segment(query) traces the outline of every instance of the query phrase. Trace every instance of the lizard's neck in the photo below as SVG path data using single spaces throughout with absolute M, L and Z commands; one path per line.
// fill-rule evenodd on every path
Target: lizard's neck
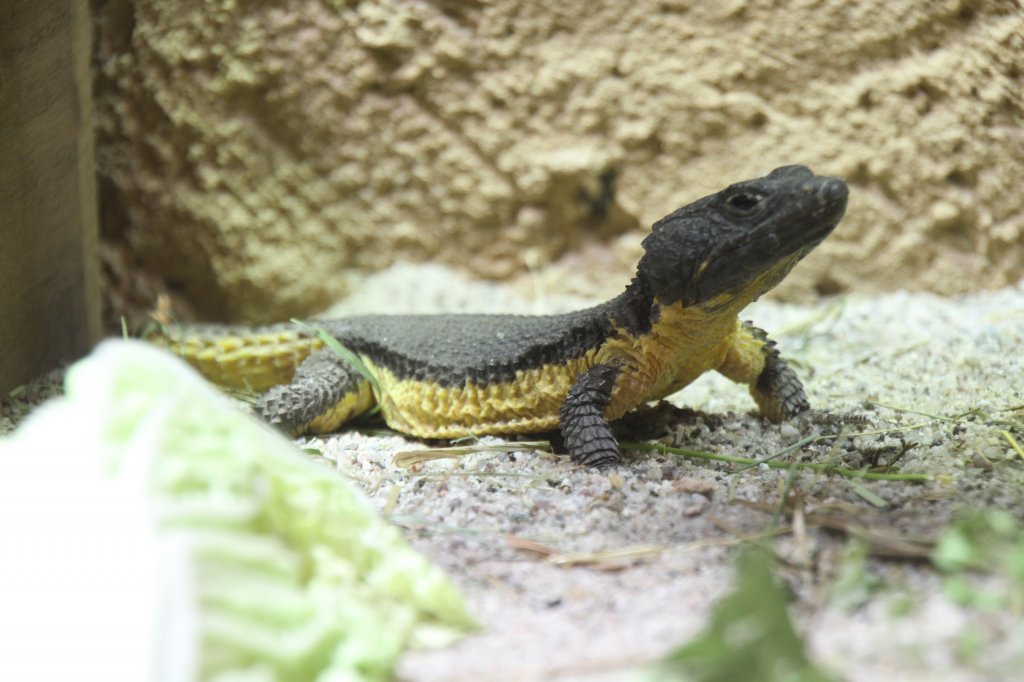
M 622 293 L 601 306 L 603 314 L 609 318 L 615 327 L 626 329 L 632 336 L 639 336 L 649 333 L 653 324 L 657 321 L 660 307 L 657 303 L 654 295 L 640 278 L 634 277 Z

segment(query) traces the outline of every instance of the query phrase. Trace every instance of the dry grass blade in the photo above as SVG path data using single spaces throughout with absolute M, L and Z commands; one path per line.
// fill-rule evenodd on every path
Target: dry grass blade
M 635 560 L 655 556 L 665 551 L 666 547 L 654 545 L 639 545 L 614 549 L 591 552 L 571 552 L 554 555 L 547 557 L 548 563 L 561 566 L 586 566 L 603 570 L 618 570 L 627 566 Z
M 532 552 L 546 557 L 556 555 L 562 552 L 555 548 L 540 542 L 521 537 L 521 536 L 508 535 L 506 538 L 506 543 L 510 548 Z
M 389 490 L 386 502 L 382 511 L 385 516 L 389 516 L 393 514 L 398 502 L 401 491 L 401 487 L 393 483 Z
M 831 511 L 804 511 L 804 521 L 807 526 L 825 528 L 857 537 L 866 542 L 870 553 L 877 556 L 907 559 L 927 559 L 934 548 L 936 539 L 928 537 L 918 537 L 898 534 L 881 527 L 875 527 L 863 523 L 864 514 L 863 510 L 855 509 L 849 512 Z M 767 513 L 774 513 L 777 509 L 777 505 L 754 501 L 738 500 L 739 504 Z
M 666 550 L 664 546 L 642 545 L 592 552 L 564 552 L 549 545 L 517 536 L 507 536 L 506 542 L 509 547 L 534 553 L 544 557 L 547 563 L 563 567 L 583 566 L 600 570 L 621 570 L 631 565 L 634 560 L 654 556 Z
M 936 539 L 901 535 L 881 528 L 871 527 L 857 522 L 846 516 L 821 512 L 807 513 L 807 524 L 839 531 L 858 537 L 868 543 L 869 552 L 877 556 L 896 558 L 922 560 L 928 559 L 936 543 Z
M 454 458 L 480 453 L 507 452 L 526 450 L 550 450 L 550 444 L 546 441 L 517 441 L 517 442 L 486 444 L 476 444 L 469 446 L 460 446 L 437 448 L 427 448 L 398 452 L 394 455 L 393 462 L 398 468 L 409 468 L 430 461 L 441 459 Z
M 468 449 L 456 448 L 440 448 L 436 449 L 428 448 L 423 449 L 397 452 L 394 456 L 392 461 L 394 465 L 400 468 L 411 468 L 429 461 L 459 457 L 467 455 L 472 453 Z
M 814 326 L 821 322 L 828 322 L 830 328 L 844 315 L 847 304 L 845 297 L 840 297 L 829 306 L 821 308 L 797 321 L 776 331 L 774 336 L 778 337 L 802 335 L 807 335 Z

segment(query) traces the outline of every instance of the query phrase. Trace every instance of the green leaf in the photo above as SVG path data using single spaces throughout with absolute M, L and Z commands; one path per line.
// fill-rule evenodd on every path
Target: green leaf
M 830 589 L 830 596 L 833 605 L 845 610 L 853 610 L 863 605 L 870 599 L 872 594 L 882 583 L 878 578 L 869 573 L 867 560 L 869 555 L 867 542 L 852 537 L 846 544 L 838 565 L 837 575 Z
M 381 389 L 376 377 L 369 369 L 360 357 L 324 330 L 300 321 L 293 318 L 292 322 L 305 331 L 316 336 L 329 348 L 360 374 L 371 386 L 375 397 L 380 403 Z
M 931 558 L 936 567 L 946 574 L 943 583 L 943 589 L 947 596 L 961 604 L 989 611 L 1005 608 L 1020 608 L 1024 601 L 1024 528 L 1012 515 L 1001 509 L 973 510 L 963 515 L 948 527 L 937 543 Z M 982 574 L 995 578 L 999 587 L 994 588 L 991 583 L 981 579 Z
M 704 632 L 669 655 L 658 672 L 658 679 L 686 679 L 698 682 L 734 682 L 738 680 L 756 680 L 760 682 L 831 682 L 836 679 L 815 666 L 806 655 L 804 643 L 795 630 L 789 617 L 785 593 L 776 583 L 771 570 L 771 560 L 762 550 L 747 550 L 738 558 L 736 588 L 713 607 L 710 622 Z
M 851 486 L 854 492 L 867 502 L 878 508 L 884 508 L 888 506 L 888 502 L 859 482 L 854 482 Z
M 936 566 L 945 571 L 951 571 L 962 570 L 976 563 L 979 555 L 974 545 L 959 528 L 952 528 L 942 535 L 932 554 L 932 559 Z

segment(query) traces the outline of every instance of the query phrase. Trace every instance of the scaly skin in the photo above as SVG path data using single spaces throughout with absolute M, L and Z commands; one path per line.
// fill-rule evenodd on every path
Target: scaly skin
M 802 166 L 789 166 L 758 179 L 737 184 L 680 209 L 655 224 L 634 278 L 623 294 L 606 303 L 574 313 L 546 316 L 482 315 L 369 316 L 307 323 L 328 332 L 361 358 L 378 383 L 381 414 L 391 428 L 421 438 L 452 438 L 468 435 L 528 433 L 561 428 L 573 461 L 600 467 L 622 459 L 608 423 L 639 405 L 668 396 L 711 369 L 747 386 L 764 416 L 777 422 L 809 408 L 803 387 L 764 332 L 738 320 L 740 310 L 774 286 L 839 223 L 845 209 L 848 188 L 840 179 L 816 176 Z M 292 434 L 330 432 L 377 404 L 369 383 L 307 331 L 290 324 L 250 329 L 199 325 L 166 331 L 154 340 L 180 355 L 218 384 L 264 391 L 258 409 L 266 420 Z

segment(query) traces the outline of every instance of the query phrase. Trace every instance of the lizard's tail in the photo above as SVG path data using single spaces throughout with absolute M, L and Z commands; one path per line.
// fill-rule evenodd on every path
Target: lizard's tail
M 186 360 L 209 380 L 222 386 L 261 393 L 276 385 L 290 382 L 298 366 L 314 351 L 322 347 L 324 343 L 310 332 L 294 324 L 281 324 L 259 327 L 196 324 L 182 325 L 171 323 L 158 325 L 143 338 L 165 348 Z

